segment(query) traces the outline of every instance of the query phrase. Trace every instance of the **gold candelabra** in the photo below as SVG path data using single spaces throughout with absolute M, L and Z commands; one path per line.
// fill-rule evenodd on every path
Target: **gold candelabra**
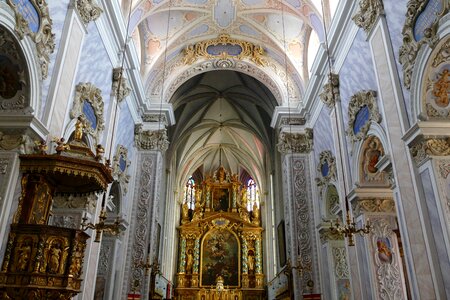
M 99 217 L 99 222 L 95 224 L 91 223 L 86 223 L 87 219 L 86 214 L 82 219 L 81 227 L 83 231 L 88 229 L 92 229 L 96 231 L 94 242 L 100 243 L 103 232 L 106 232 L 115 236 L 119 235 L 122 230 L 122 224 L 123 220 L 118 216 L 112 225 L 105 222 L 107 218 L 107 213 L 104 206 L 104 202 L 103 202 L 101 211 Z
M 342 225 L 340 224 L 339 219 L 338 217 L 333 225 L 333 221 L 330 221 L 330 230 L 335 233 L 337 233 L 343 235 L 347 238 L 348 238 L 348 246 L 354 246 L 355 244 L 354 239 L 354 235 L 357 234 L 364 235 L 370 233 L 371 227 L 369 220 L 368 220 L 366 225 L 364 227 L 357 229 L 356 227 L 356 223 L 354 219 L 350 217 L 350 213 L 348 209 L 347 208 L 346 224 Z

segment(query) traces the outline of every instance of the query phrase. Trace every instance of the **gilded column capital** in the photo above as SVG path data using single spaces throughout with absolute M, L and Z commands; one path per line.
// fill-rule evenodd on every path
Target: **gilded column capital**
M 101 14 L 103 11 L 100 7 L 96 2 L 95 0 L 75 0 L 75 7 L 79 14 L 84 24 L 87 25 L 90 21 L 94 21 L 99 18 Z
M 372 29 L 376 21 L 380 15 L 384 13 L 384 9 L 383 5 L 382 0 L 361 0 L 359 3 L 359 10 L 352 18 L 356 25 L 364 30 L 368 34 Z
M 281 132 L 279 136 L 278 145 L 277 143 L 278 151 L 284 154 L 293 153 L 308 153 L 312 150 L 313 144 L 313 130 L 309 128 L 306 128 L 304 133 L 299 133 Z
M 336 101 L 340 101 L 339 80 L 339 76 L 338 74 L 330 73 L 328 76 L 328 81 L 323 87 L 323 91 L 319 95 L 319 96 L 321 100 L 328 108 L 332 109 L 334 106 Z
M 168 149 L 169 143 L 166 129 L 152 130 L 144 130 L 142 124 L 135 125 L 135 143 L 136 147 L 140 150 L 158 150 L 164 152 Z
M 124 76 L 123 72 L 123 68 L 115 68 L 113 69 L 112 80 L 112 90 L 117 99 L 119 103 L 124 99 L 130 94 L 132 90 L 129 84 L 129 83 L 128 79 Z
M 418 141 L 410 145 L 410 152 L 414 161 L 418 167 L 420 165 L 430 156 L 450 156 L 450 137 L 442 138 L 429 138 L 421 136 Z

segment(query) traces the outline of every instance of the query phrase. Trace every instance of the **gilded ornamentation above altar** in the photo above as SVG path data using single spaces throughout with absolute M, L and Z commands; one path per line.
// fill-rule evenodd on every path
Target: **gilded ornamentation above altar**
M 87 25 L 90 21 L 94 21 L 98 19 L 103 11 L 99 5 L 97 4 L 95 0 L 75 0 L 75 6 L 84 24 Z
M 16 3 L 11 0 L 7 0 L 8 4 L 13 8 L 16 18 L 16 23 L 15 30 L 21 40 L 27 34 L 33 41 L 35 43 L 41 69 L 41 74 L 43 79 L 46 79 L 48 75 L 48 69 L 50 61 L 50 56 L 53 52 L 55 47 L 54 35 L 52 32 L 52 21 L 50 17 L 47 1 L 35 0 L 30 0 L 25 3 L 21 1 Z M 22 11 L 27 11 L 27 14 L 22 14 Z
M 268 65 L 267 59 L 265 57 L 265 52 L 262 46 L 256 45 L 249 42 L 231 38 L 228 34 L 221 34 L 218 38 L 197 43 L 193 45 L 188 45 L 184 50 L 184 56 L 183 63 L 187 65 L 191 65 L 196 62 L 200 58 L 210 59 L 219 58 L 223 60 L 232 58 L 240 60 L 247 59 L 260 66 L 264 67 Z
M 364 30 L 368 34 L 369 34 L 376 22 L 379 16 L 384 13 L 384 9 L 382 0 L 363 0 L 359 2 L 359 10 L 352 18 L 356 25 Z
M 279 136 L 278 144 L 277 145 L 278 151 L 284 154 L 295 153 L 308 153 L 312 150 L 313 144 L 313 130 L 309 128 L 306 128 L 304 133 L 299 133 L 281 132 Z
M 393 199 L 379 198 L 374 198 L 372 199 L 358 199 L 356 203 L 355 212 L 356 215 L 361 215 L 359 214 L 367 212 L 374 213 L 372 212 L 381 213 L 395 213 L 395 203 Z

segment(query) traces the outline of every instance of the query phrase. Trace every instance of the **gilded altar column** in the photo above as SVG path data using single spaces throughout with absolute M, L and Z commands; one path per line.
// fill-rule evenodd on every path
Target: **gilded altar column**
M 255 266 L 256 288 L 263 288 L 263 282 L 264 276 L 262 270 L 262 247 L 261 238 L 260 236 L 255 240 L 255 244 L 256 258 L 255 257 L 256 262 Z
M 200 253 L 200 236 L 196 237 L 194 245 L 194 260 L 193 271 L 191 282 L 191 287 L 198 287 L 199 283 L 199 275 Z
M 237 211 L 237 199 L 239 191 L 239 182 L 237 174 L 236 174 L 232 176 L 232 185 L 233 189 L 232 204 L 232 211 L 235 212 Z
M 181 287 L 184 287 L 185 281 L 185 274 L 186 254 L 186 237 L 184 236 L 182 236 L 182 238 L 180 242 L 180 248 L 179 263 L 178 272 L 180 273 L 177 278 L 177 285 Z
M 243 288 L 247 288 L 249 287 L 248 268 L 248 244 L 247 240 L 245 236 L 242 236 L 242 286 Z

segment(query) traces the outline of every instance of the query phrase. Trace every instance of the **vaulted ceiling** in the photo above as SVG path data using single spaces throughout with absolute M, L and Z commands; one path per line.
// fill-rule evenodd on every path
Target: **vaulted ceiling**
M 180 166 L 178 178 L 183 181 L 200 166 L 208 174 L 218 167 L 219 158 L 226 168 L 235 173 L 244 167 L 260 184 L 268 172 L 268 155 L 275 147 L 275 136 L 269 125 L 276 106 L 297 105 L 301 100 L 309 78 L 309 69 L 323 35 L 321 1 L 325 3 L 325 19 L 330 13 L 330 7 L 339 0 L 188 0 L 132 0 L 122 0 L 123 15 L 128 15 L 130 3 L 132 7 L 129 30 L 140 59 L 140 68 L 148 105 L 164 102 L 172 103 L 177 124 L 168 130 L 171 146 L 169 153 L 176 165 Z M 219 34 L 227 34 L 233 39 L 247 42 L 264 48 L 264 56 L 268 61 L 267 66 L 259 66 L 248 59 L 239 66 L 231 64 L 226 67 L 202 64 L 202 60 L 189 64 L 183 62 L 184 49 L 189 45 L 218 38 Z

